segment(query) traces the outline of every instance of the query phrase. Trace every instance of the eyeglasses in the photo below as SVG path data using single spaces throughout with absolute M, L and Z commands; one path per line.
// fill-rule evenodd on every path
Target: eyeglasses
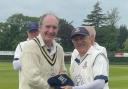
M 53 29 L 57 29 L 59 27 L 52 25 L 46 25 L 44 26 L 48 29 L 52 28 Z

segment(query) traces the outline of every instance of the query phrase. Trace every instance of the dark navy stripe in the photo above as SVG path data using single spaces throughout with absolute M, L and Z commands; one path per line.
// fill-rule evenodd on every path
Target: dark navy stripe
M 108 77 L 103 75 L 99 75 L 95 77 L 94 80 L 101 79 L 105 80 L 105 83 L 109 82 L 108 81 Z
M 53 58 L 50 57 L 45 50 L 44 47 L 42 47 L 43 51 L 48 58 L 52 60 L 52 62 L 54 62 L 53 64 L 56 62 L 53 61 L 56 61 L 55 56 L 53 56 Z M 41 42 L 39 40 L 36 36 L 36 38 L 39 44 Z M 57 54 L 56 52 L 55 55 Z
M 49 56 L 45 50 L 43 46 L 42 48 L 46 56 L 50 59 L 52 58 L 50 57 Z M 36 38 L 38 42 L 39 43 L 41 42 L 37 39 L 39 38 Z
M 45 58 L 48 62 L 50 64 L 53 66 L 55 64 L 56 60 L 55 56 L 56 57 L 56 53 L 55 55 L 54 57 L 53 55 L 53 60 L 51 59 L 45 51 L 46 50 L 41 50 L 44 48 L 40 46 L 40 40 L 39 42 L 38 38 L 35 38 L 34 40 L 38 45 L 41 51 Z M 52 61 L 51 62 L 51 60 L 52 60 Z
M 14 58 L 14 60 L 19 60 L 19 58 Z
M 80 59 L 76 58 L 75 60 L 78 65 L 80 63 Z
M 98 54 L 95 58 L 95 59 L 93 63 L 93 67 L 95 64 L 96 58 L 100 55 L 101 55 L 106 59 L 108 58 L 102 53 Z
M 43 53 L 41 48 L 39 44 L 36 39 L 33 39 L 38 45 L 41 51 L 45 58 L 48 62 L 48 63 L 52 65 L 52 64 L 47 58 L 45 54 Z
M 87 54 L 80 63 L 82 63 L 89 54 Z

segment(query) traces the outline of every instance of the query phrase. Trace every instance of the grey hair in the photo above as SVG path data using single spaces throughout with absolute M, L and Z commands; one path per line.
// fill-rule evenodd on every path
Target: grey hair
M 58 21 L 59 23 L 59 19 L 55 14 L 51 13 L 46 13 L 40 17 L 39 26 L 40 26 L 44 23 L 42 23 L 45 17 L 49 15 L 54 16 Z
M 95 27 L 93 26 L 85 26 L 86 30 L 88 31 L 90 36 L 95 38 L 93 39 L 95 39 L 96 35 Z

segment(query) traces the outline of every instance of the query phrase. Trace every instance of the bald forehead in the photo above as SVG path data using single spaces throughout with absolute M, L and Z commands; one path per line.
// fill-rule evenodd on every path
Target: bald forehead
M 59 22 L 57 18 L 55 16 L 51 15 L 46 15 L 48 16 L 45 16 L 42 23 L 52 23 L 59 24 Z

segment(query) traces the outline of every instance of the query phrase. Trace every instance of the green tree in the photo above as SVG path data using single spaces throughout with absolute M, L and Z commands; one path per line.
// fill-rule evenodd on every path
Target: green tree
M 99 44 L 106 47 L 108 51 L 115 51 L 117 48 L 116 49 L 117 45 L 116 47 L 117 35 L 117 29 L 113 26 L 104 26 L 99 28 L 95 31 L 97 31 L 96 40 Z
M 113 26 L 117 25 L 116 24 L 119 20 L 120 19 L 118 9 L 116 8 L 111 9 L 109 12 L 108 10 L 107 17 L 108 17 L 107 24 Z
M 121 25 L 118 31 L 117 42 L 117 46 L 119 49 L 123 49 L 124 47 L 124 43 L 126 40 L 128 36 L 128 30 L 126 26 L 125 25 Z
M 127 38 L 124 44 L 124 51 L 128 52 L 128 38 Z
M 39 18 L 37 17 L 33 17 L 25 16 L 22 14 L 16 14 L 12 15 L 12 16 L 8 18 L 6 22 L 9 24 L 10 24 L 10 31 L 12 31 L 14 35 L 12 36 L 14 37 L 12 41 L 12 49 L 15 49 L 16 45 L 21 41 L 26 40 L 27 36 L 26 34 L 27 26 L 26 25 L 30 22 L 35 21 L 33 22 L 38 22 L 39 20 Z
M 2 31 L 2 37 L 0 39 L 1 40 L 0 43 L 0 50 L 14 50 L 17 44 L 22 41 L 25 40 L 26 40 L 27 37 L 26 34 L 27 27 L 26 26 L 29 22 L 34 21 L 39 21 L 39 18 L 35 17 L 24 16 L 23 14 L 15 14 L 11 16 L 10 16 L 5 23 L 3 23 L 1 27 L 0 27 Z
M 94 8 L 91 12 L 91 13 L 87 15 L 87 19 L 84 19 L 83 23 L 84 22 L 82 25 L 84 26 L 88 26 L 86 25 L 92 26 L 92 25 L 96 27 L 97 28 L 102 26 L 106 24 L 106 22 L 107 18 L 105 14 L 103 14 L 103 12 L 101 11 L 103 11 L 101 7 L 100 8 L 100 3 L 98 2 L 94 5 Z
M 17 44 L 22 41 L 26 40 L 27 36 L 26 38 L 26 33 L 27 27 L 26 29 L 26 24 L 32 21 L 36 22 L 37 21 L 38 23 L 39 19 L 38 17 L 33 17 L 25 16 L 22 14 L 15 14 L 11 16 L 10 16 L 5 23 L 0 23 L 0 50 L 14 50 Z M 71 26 L 71 21 L 70 23 L 68 22 L 64 19 L 60 19 L 59 28 L 60 29 L 58 33 L 57 38 L 61 40 L 59 41 L 64 48 L 65 51 L 70 51 L 74 48 L 73 47 L 72 43 L 70 39 L 70 34 L 73 28 L 72 24 Z
M 59 27 L 59 31 L 57 37 L 61 39 L 60 42 L 64 49 L 64 51 L 72 51 L 73 47 L 70 37 L 71 31 L 75 28 L 71 25 L 72 24 L 68 22 L 64 19 L 60 19 Z
M 5 34 L 7 31 L 8 27 L 7 23 L 0 23 L 0 49 L 5 49 L 5 45 L 6 46 L 10 44 L 5 44 L 6 41 L 9 41 L 4 39 L 7 39 L 3 36 L 7 34 Z

